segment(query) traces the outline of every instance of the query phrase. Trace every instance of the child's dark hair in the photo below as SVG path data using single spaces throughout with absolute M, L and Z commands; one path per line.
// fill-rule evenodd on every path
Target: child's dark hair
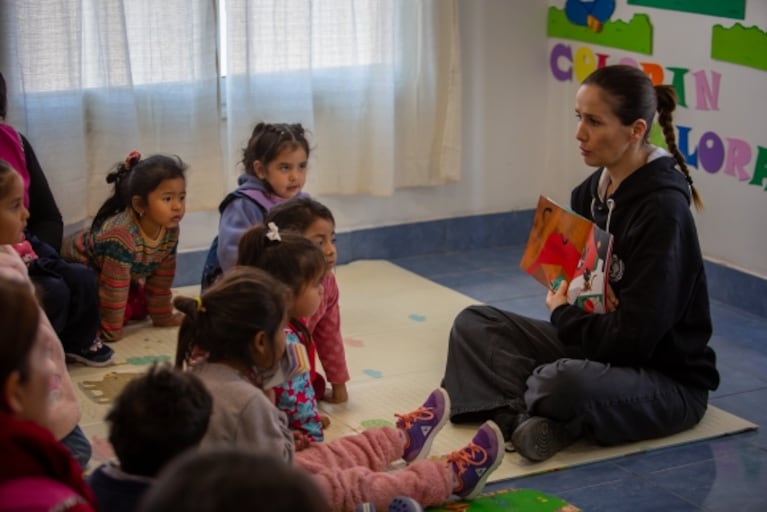
M 243 234 L 240 240 L 238 250 L 238 265 L 251 266 L 263 269 L 289 287 L 296 297 L 306 285 L 323 277 L 326 270 L 326 266 L 323 253 L 313 242 L 297 233 L 286 231 L 279 231 L 279 226 L 273 223 L 267 225 L 257 225 L 250 228 Z M 269 233 L 275 234 L 279 239 L 272 240 Z
M 246 146 L 243 151 L 242 163 L 247 174 L 255 175 L 254 164 L 257 160 L 265 167 L 285 149 L 295 150 L 303 147 L 308 160 L 310 149 L 304 128 L 298 123 L 293 124 L 279 123 L 274 124 L 270 123 L 259 122 L 254 128 Z
M 144 496 L 138 510 L 142 512 L 163 512 L 169 510 L 195 510 L 201 512 L 232 512 L 244 510 L 257 510 L 263 512 L 330 512 L 329 506 L 318 486 L 309 475 L 270 455 L 242 451 L 231 447 L 219 447 L 214 449 L 187 453 L 170 464 Z
M 642 118 L 647 126 L 644 140 L 648 140 L 650 132 L 656 112 L 668 148 L 689 183 L 694 204 L 697 209 L 702 209 L 702 201 L 697 190 L 693 185 L 693 181 L 683 156 L 677 146 L 672 114 L 676 107 L 676 93 L 671 85 L 654 85 L 646 73 L 635 67 L 627 65 L 609 65 L 596 70 L 583 81 L 581 85 L 594 85 L 602 89 L 607 95 L 612 111 L 625 127 Z
M 159 366 L 155 364 L 143 375 L 129 382 L 116 399 L 106 418 L 109 428 L 109 440 L 120 463 L 121 469 L 129 474 L 155 477 L 166 464 L 183 452 L 198 445 L 206 433 L 212 409 L 212 397 L 198 377 L 192 374 L 173 369 L 168 365 Z
M 0 198 L 3 198 L 7 196 L 9 192 L 9 186 L 11 182 L 11 178 L 14 174 L 18 174 L 16 170 L 7 162 L 4 160 L 0 159 Z
M 321 249 L 311 241 L 300 234 L 288 231 L 279 232 L 278 226 L 272 222 L 267 225 L 256 225 L 247 230 L 241 237 L 238 248 L 238 265 L 257 267 L 264 270 L 289 287 L 294 296 L 298 296 L 307 285 L 323 277 L 326 271 L 326 263 Z M 306 345 L 310 344 L 311 335 L 305 325 L 295 318 L 290 318 L 291 325 L 300 332 Z
M 21 382 L 25 382 L 29 375 L 29 355 L 33 347 L 39 326 L 40 312 L 38 305 L 28 282 L 4 277 L 0 277 L 0 327 L 0 385 L 4 386 L 10 376 L 15 372 L 19 372 Z M 0 410 L 8 412 L 9 404 L 5 403 L 5 395 L 0 400 Z
M 177 156 L 159 155 L 153 155 L 142 159 L 140 153 L 133 151 L 123 162 L 116 164 L 112 171 L 106 177 L 106 183 L 114 183 L 113 194 L 101 206 L 92 223 L 92 229 L 98 228 L 108 218 L 124 210 L 132 204 L 132 197 L 137 196 L 146 203 L 149 194 L 159 186 L 164 180 L 180 178 L 185 179 L 186 164 Z
M 303 233 L 318 219 L 323 219 L 328 221 L 335 225 L 335 221 L 332 212 L 325 206 L 319 202 L 307 196 L 297 196 L 280 203 L 269 210 L 265 217 L 264 224 L 271 222 L 275 223 L 281 229 Z
M 182 368 L 192 354 L 192 350 L 196 347 L 209 353 L 208 360 L 214 362 L 225 360 L 237 360 L 254 367 L 251 343 L 258 332 L 264 332 L 269 342 L 273 343 L 284 316 L 289 293 L 286 287 L 265 271 L 250 267 L 234 267 L 228 271 L 197 299 L 179 296 L 174 299 L 174 306 L 186 315 L 179 330 L 175 363 L 177 368 Z

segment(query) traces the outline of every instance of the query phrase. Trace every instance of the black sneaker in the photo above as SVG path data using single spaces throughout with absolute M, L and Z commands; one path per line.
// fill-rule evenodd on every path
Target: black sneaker
M 563 424 L 551 419 L 537 416 L 533 416 L 519 425 L 513 433 L 511 442 L 518 453 L 530 461 L 538 462 L 546 460 L 575 441 L 574 436 L 567 430 Z
M 518 412 L 510 408 L 504 408 L 497 411 L 493 417 L 493 421 L 500 427 L 504 439 L 506 452 L 512 452 L 516 451 L 511 440 L 513 434 L 517 427 L 531 417 L 527 412 Z
M 101 339 L 97 339 L 91 346 L 91 347 L 80 352 L 66 352 L 66 360 L 69 362 L 76 362 L 94 367 L 101 367 L 109 365 L 112 361 L 114 356 L 114 350 L 102 343 Z

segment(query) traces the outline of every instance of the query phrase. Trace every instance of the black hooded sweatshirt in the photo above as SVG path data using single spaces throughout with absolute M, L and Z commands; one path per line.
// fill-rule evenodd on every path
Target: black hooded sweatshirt
M 551 322 L 557 327 L 560 340 L 584 358 L 620 366 L 652 368 L 683 384 L 710 390 L 716 389 L 719 383 L 719 375 L 715 365 L 715 353 L 708 345 L 712 330 L 705 271 L 694 220 L 690 208 L 690 190 L 684 175 L 675 167 L 676 161 L 666 154 L 649 162 L 628 176 L 611 197 L 600 197 L 600 179 L 604 169 L 599 169 L 572 191 L 571 204 L 574 211 L 591 220 L 614 235 L 613 257 L 610 267 L 609 282 L 620 303 L 615 311 L 605 314 L 588 313 L 573 305 L 562 305 L 551 313 Z

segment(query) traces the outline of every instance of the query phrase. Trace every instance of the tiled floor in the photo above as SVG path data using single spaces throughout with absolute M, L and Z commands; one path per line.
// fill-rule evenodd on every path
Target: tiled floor
M 711 302 L 715 333 L 711 344 L 717 352 L 722 384 L 711 396 L 711 403 L 760 425 L 757 431 L 640 454 L 551 473 L 496 483 L 489 490 L 508 487 L 534 488 L 563 498 L 589 512 L 625 510 L 633 512 L 650 511 L 715 511 L 738 512 L 767 510 L 767 433 L 763 427 L 767 426 L 767 318 L 755 316 L 718 302 Z M 523 247 L 492 248 L 395 259 L 390 261 L 487 304 L 542 318 L 548 318 L 541 286 L 517 268 Z

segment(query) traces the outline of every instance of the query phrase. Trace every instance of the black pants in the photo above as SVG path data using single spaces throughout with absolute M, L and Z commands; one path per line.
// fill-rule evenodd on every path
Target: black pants
M 80 264 L 67 262 L 59 256 L 54 249 L 32 236 L 28 236 L 38 257 L 29 264 L 29 275 L 42 297 L 43 308 L 48 318 L 59 337 L 66 352 L 81 352 L 88 349 L 96 338 L 100 324 L 97 275 L 92 269 Z
M 652 369 L 614 366 L 584 359 L 559 341 L 555 327 L 548 322 L 529 318 L 488 306 L 470 306 L 457 316 L 450 334 L 446 369 L 443 384 L 451 398 L 451 420 L 456 423 L 489 419 L 500 407 L 509 407 L 518 412 L 526 411 L 533 415 L 544 416 L 563 422 L 575 437 L 590 434 L 599 444 L 610 445 L 662 437 L 689 429 L 699 422 L 707 407 L 708 391 L 683 385 Z

